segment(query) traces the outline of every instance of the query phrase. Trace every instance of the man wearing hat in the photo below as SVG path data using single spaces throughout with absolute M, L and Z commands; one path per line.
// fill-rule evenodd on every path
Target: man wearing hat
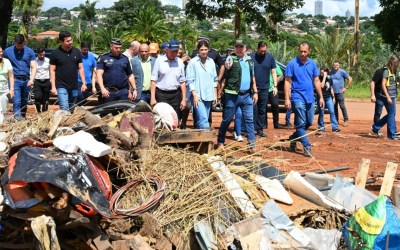
M 160 47 L 161 49 L 160 54 L 165 55 L 166 54 L 166 50 L 168 46 L 168 42 L 163 42 Z
M 249 149 L 254 150 L 256 139 L 254 132 L 253 113 L 253 103 L 257 103 L 258 97 L 257 87 L 254 76 L 254 67 L 252 59 L 245 52 L 245 42 L 241 39 L 236 39 L 234 46 L 234 53 L 227 57 L 225 67 L 226 65 L 226 79 L 221 87 L 225 95 L 225 106 L 223 116 L 218 135 L 218 147 L 223 148 L 226 133 L 238 107 L 241 109 L 245 125 L 245 131 L 247 136 Z
M 150 48 L 152 44 L 148 45 L 144 43 L 139 46 L 139 55 L 131 59 L 131 64 L 134 77 L 137 89 L 137 96 L 135 101 L 143 100 L 150 104 L 150 99 L 151 93 L 150 95 L 151 79 L 152 69 L 153 69 L 156 58 L 150 56 Z
M 168 44 L 165 55 L 160 55 L 155 62 L 151 77 L 151 99 L 150 103 L 153 107 L 158 102 L 165 102 L 172 106 L 177 114 L 179 121 L 181 118 L 181 112 L 186 106 L 186 82 L 183 61 L 179 58 L 177 56 L 179 48 L 179 42 L 175 40 L 171 40 Z
M 149 48 L 149 53 L 151 57 L 156 58 L 158 57 L 159 51 L 160 50 L 159 47 L 158 43 L 150 43 Z
M 135 79 L 133 75 L 129 60 L 125 55 L 121 54 L 122 42 L 117 38 L 113 38 L 110 43 L 110 52 L 103 54 L 99 59 L 97 63 L 97 80 L 101 93 L 99 97 L 100 104 L 119 100 L 132 100 L 136 98 L 137 94 Z

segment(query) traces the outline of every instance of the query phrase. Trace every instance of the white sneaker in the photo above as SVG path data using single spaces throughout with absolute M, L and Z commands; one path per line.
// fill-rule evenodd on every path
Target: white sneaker
M 238 140 L 238 136 L 237 136 L 236 132 L 231 133 L 233 134 L 235 140 Z
M 240 134 L 237 138 L 238 143 L 239 142 L 242 142 L 243 140 L 243 138 Z

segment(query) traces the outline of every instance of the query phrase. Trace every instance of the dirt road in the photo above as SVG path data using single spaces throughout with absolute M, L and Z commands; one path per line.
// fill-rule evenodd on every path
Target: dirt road
M 349 116 L 349 127 L 342 127 L 343 119 L 339 109 L 340 119 L 339 123 L 341 131 L 338 133 L 331 132 L 329 128 L 323 133 L 316 133 L 317 128 L 316 123 L 317 116 L 315 116 L 314 125 L 307 131 L 311 133 L 308 137 L 312 145 L 312 158 L 307 158 L 302 155 L 303 151 L 299 143 L 297 153 L 288 152 L 289 143 L 279 141 L 287 138 L 294 131 L 291 129 L 266 129 L 265 132 L 269 138 L 257 138 L 257 151 L 261 154 L 264 159 L 273 159 L 274 165 L 285 171 L 294 170 L 302 172 L 339 167 L 350 167 L 350 170 L 339 172 L 342 176 L 355 177 L 357 171 L 358 165 L 362 158 L 366 158 L 371 160 L 369 173 L 372 174 L 384 173 L 387 162 L 398 162 L 400 155 L 400 141 L 386 140 L 386 126 L 380 131 L 384 134 L 385 138 L 374 138 L 369 135 L 372 121 L 374 106 L 369 100 L 361 101 L 353 101 L 351 100 L 346 102 Z M 214 126 L 219 127 L 221 114 L 217 114 L 213 122 Z M 368 189 L 374 190 L 379 188 L 379 184 L 369 185 Z M 227 134 L 228 142 L 236 143 L 229 132 Z M 280 113 L 280 123 L 284 125 L 284 113 Z M 324 117 L 326 125 L 329 126 L 329 115 Z M 270 128 L 272 124 L 272 116 L 268 113 Z M 239 144 L 244 147 L 247 142 L 243 142 Z

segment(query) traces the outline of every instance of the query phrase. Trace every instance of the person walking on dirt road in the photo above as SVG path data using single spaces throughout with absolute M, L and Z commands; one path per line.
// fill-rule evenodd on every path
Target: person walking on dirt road
M 333 68 L 330 73 L 331 78 L 332 80 L 335 100 L 334 111 L 335 109 L 335 114 L 337 121 L 339 121 L 339 117 L 338 108 L 339 105 L 342 112 L 344 121 L 343 126 L 346 127 L 348 126 L 348 115 L 347 110 L 345 104 L 345 100 L 344 96 L 346 92 L 352 83 L 352 79 L 346 71 L 340 68 L 340 66 L 339 62 L 334 62 L 333 64 Z M 345 81 L 347 78 L 347 84 L 345 87 Z
M 315 111 L 314 102 L 315 104 L 314 91 L 314 87 L 319 97 L 320 108 L 325 108 L 324 100 L 321 89 L 321 85 L 318 77 L 319 75 L 318 67 L 314 61 L 307 56 L 311 53 L 310 45 L 306 42 L 304 42 L 299 45 L 299 55 L 290 61 L 286 67 L 285 78 L 285 107 L 288 109 L 292 108 L 294 115 L 295 113 L 294 122 L 296 130 L 289 138 L 291 140 L 290 145 L 290 151 L 296 151 L 296 142 L 300 141 L 304 148 L 304 156 L 311 157 L 311 146 L 306 135 L 306 130 L 312 125 Z

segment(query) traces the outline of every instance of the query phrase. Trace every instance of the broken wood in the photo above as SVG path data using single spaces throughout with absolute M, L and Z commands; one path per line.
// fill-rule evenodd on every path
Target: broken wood
M 136 236 L 132 238 L 129 242 L 131 249 L 151 250 L 155 250 L 149 246 L 140 235 L 136 235 Z
M 386 168 L 383 181 L 381 187 L 380 191 L 380 195 L 383 195 L 390 196 L 391 194 L 392 189 L 398 165 L 398 164 L 390 162 L 388 162 Z
M 48 134 L 46 135 L 51 139 L 54 135 L 54 134 L 59 126 L 64 116 L 61 114 L 55 117 L 53 125 L 50 130 Z
M 393 185 L 391 196 L 392 200 L 393 200 L 393 204 L 398 208 L 400 208 L 400 185 L 398 184 L 394 184 L 396 185 Z
M 66 223 L 58 228 L 60 230 L 68 230 L 76 228 L 82 226 L 88 228 L 89 228 L 90 221 L 89 218 L 85 217 L 80 217 L 82 218 L 78 218 L 72 221 L 70 221 Z
M 369 169 L 370 161 L 369 159 L 362 159 L 359 165 L 356 178 L 355 181 L 355 185 L 361 188 L 365 188 L 366 182 L 367 182 L 368 174 Z
M 112 243 L 113 249 L 118 250 L 130 250 L 130 248 L 129 241 L 127 240 L 119 240 L 117 241 L 113 241 Z

